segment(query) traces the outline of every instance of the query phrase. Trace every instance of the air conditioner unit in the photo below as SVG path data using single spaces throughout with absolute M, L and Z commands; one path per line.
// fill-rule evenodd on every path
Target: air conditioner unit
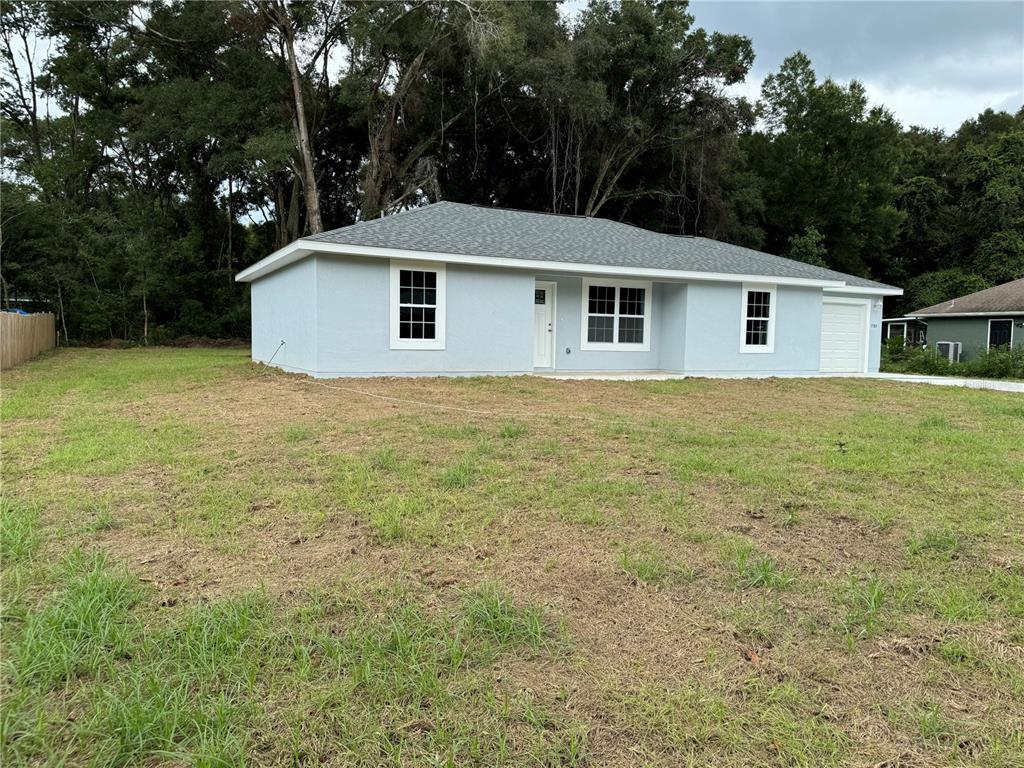
M 959 362 L 961 354 L 961 342 L 941 341 L 935 343 L 936 354 L 940 357 L 944 358 L 951 362 Z

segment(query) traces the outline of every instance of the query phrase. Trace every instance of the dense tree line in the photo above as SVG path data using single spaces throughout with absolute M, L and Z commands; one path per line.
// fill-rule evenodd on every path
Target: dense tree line
M 184 335 L 247 336 L 248 288 L 231 282 L 234 272 L 296 237 L 439 199 L 612 218 L 659 231 L 704 235 L 903 285 L 909 294 L 888 311 L 918 306 L 1024 275 L 1024 116 L 987 111 L 952 134 L 900 126 L 886 109 L 869 106 L 862 86 L 817 79 L 808 57 L 796 52 L 766 81 L 758 104 L 726 95 L 725 87 L 746 79 L 755 55 L 750 39 L 697 29 L 683 2 L 593 3 L 571 20 L 549 2 L 486 3 L 473 0 L 386 2 L 113 2 L 91 0 L 71 3 L 3 2 L 2 303 L 55 309 L 70 340 L 128 339 L 153 343 Z

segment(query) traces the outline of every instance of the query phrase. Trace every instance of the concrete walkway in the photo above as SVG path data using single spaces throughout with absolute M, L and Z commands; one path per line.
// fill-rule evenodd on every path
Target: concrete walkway
M 696 378 L 740 379 L 745 378 L 854 378 L 960 387 L 1020 393 L 1024 393 L 1024 382 L 987 379 L 977 379 L 892 373 L 848 374 L 792 374 L 758 375 L 731 373 L 691 375 L 669 373 L 657 371 L 618 372 L 582 371 L 546 371 L 533 374 L 539 377 L 562 380 L 595 380 L 650 381 Z

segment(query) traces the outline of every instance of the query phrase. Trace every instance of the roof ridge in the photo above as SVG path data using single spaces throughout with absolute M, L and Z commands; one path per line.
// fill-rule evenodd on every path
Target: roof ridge
M 410 208 L 406 208 L 400 211 L 390 214 L 382 215 L 372 219 L 364 219 L 358 220 L 350 224 L 317 233 L 298 239 L 314 239 L 320 236 L 333 234 L 341 231 L 372 224 L 380 221 L 384 219 L 392 218 L 425 210 L 439 204 L 446 203 L 459 204 L 452 201 L 437 201 L 427 205 Z

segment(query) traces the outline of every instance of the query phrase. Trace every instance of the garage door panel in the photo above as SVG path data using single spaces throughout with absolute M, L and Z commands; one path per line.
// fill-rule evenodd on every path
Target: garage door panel
M 866 336 L 867 312 L 867 305 L 832 302 L 825 300 L 823 305 L 821 344 L 821 360 L 820 371 L 825 372 L 863 372 L 867 340 Z

